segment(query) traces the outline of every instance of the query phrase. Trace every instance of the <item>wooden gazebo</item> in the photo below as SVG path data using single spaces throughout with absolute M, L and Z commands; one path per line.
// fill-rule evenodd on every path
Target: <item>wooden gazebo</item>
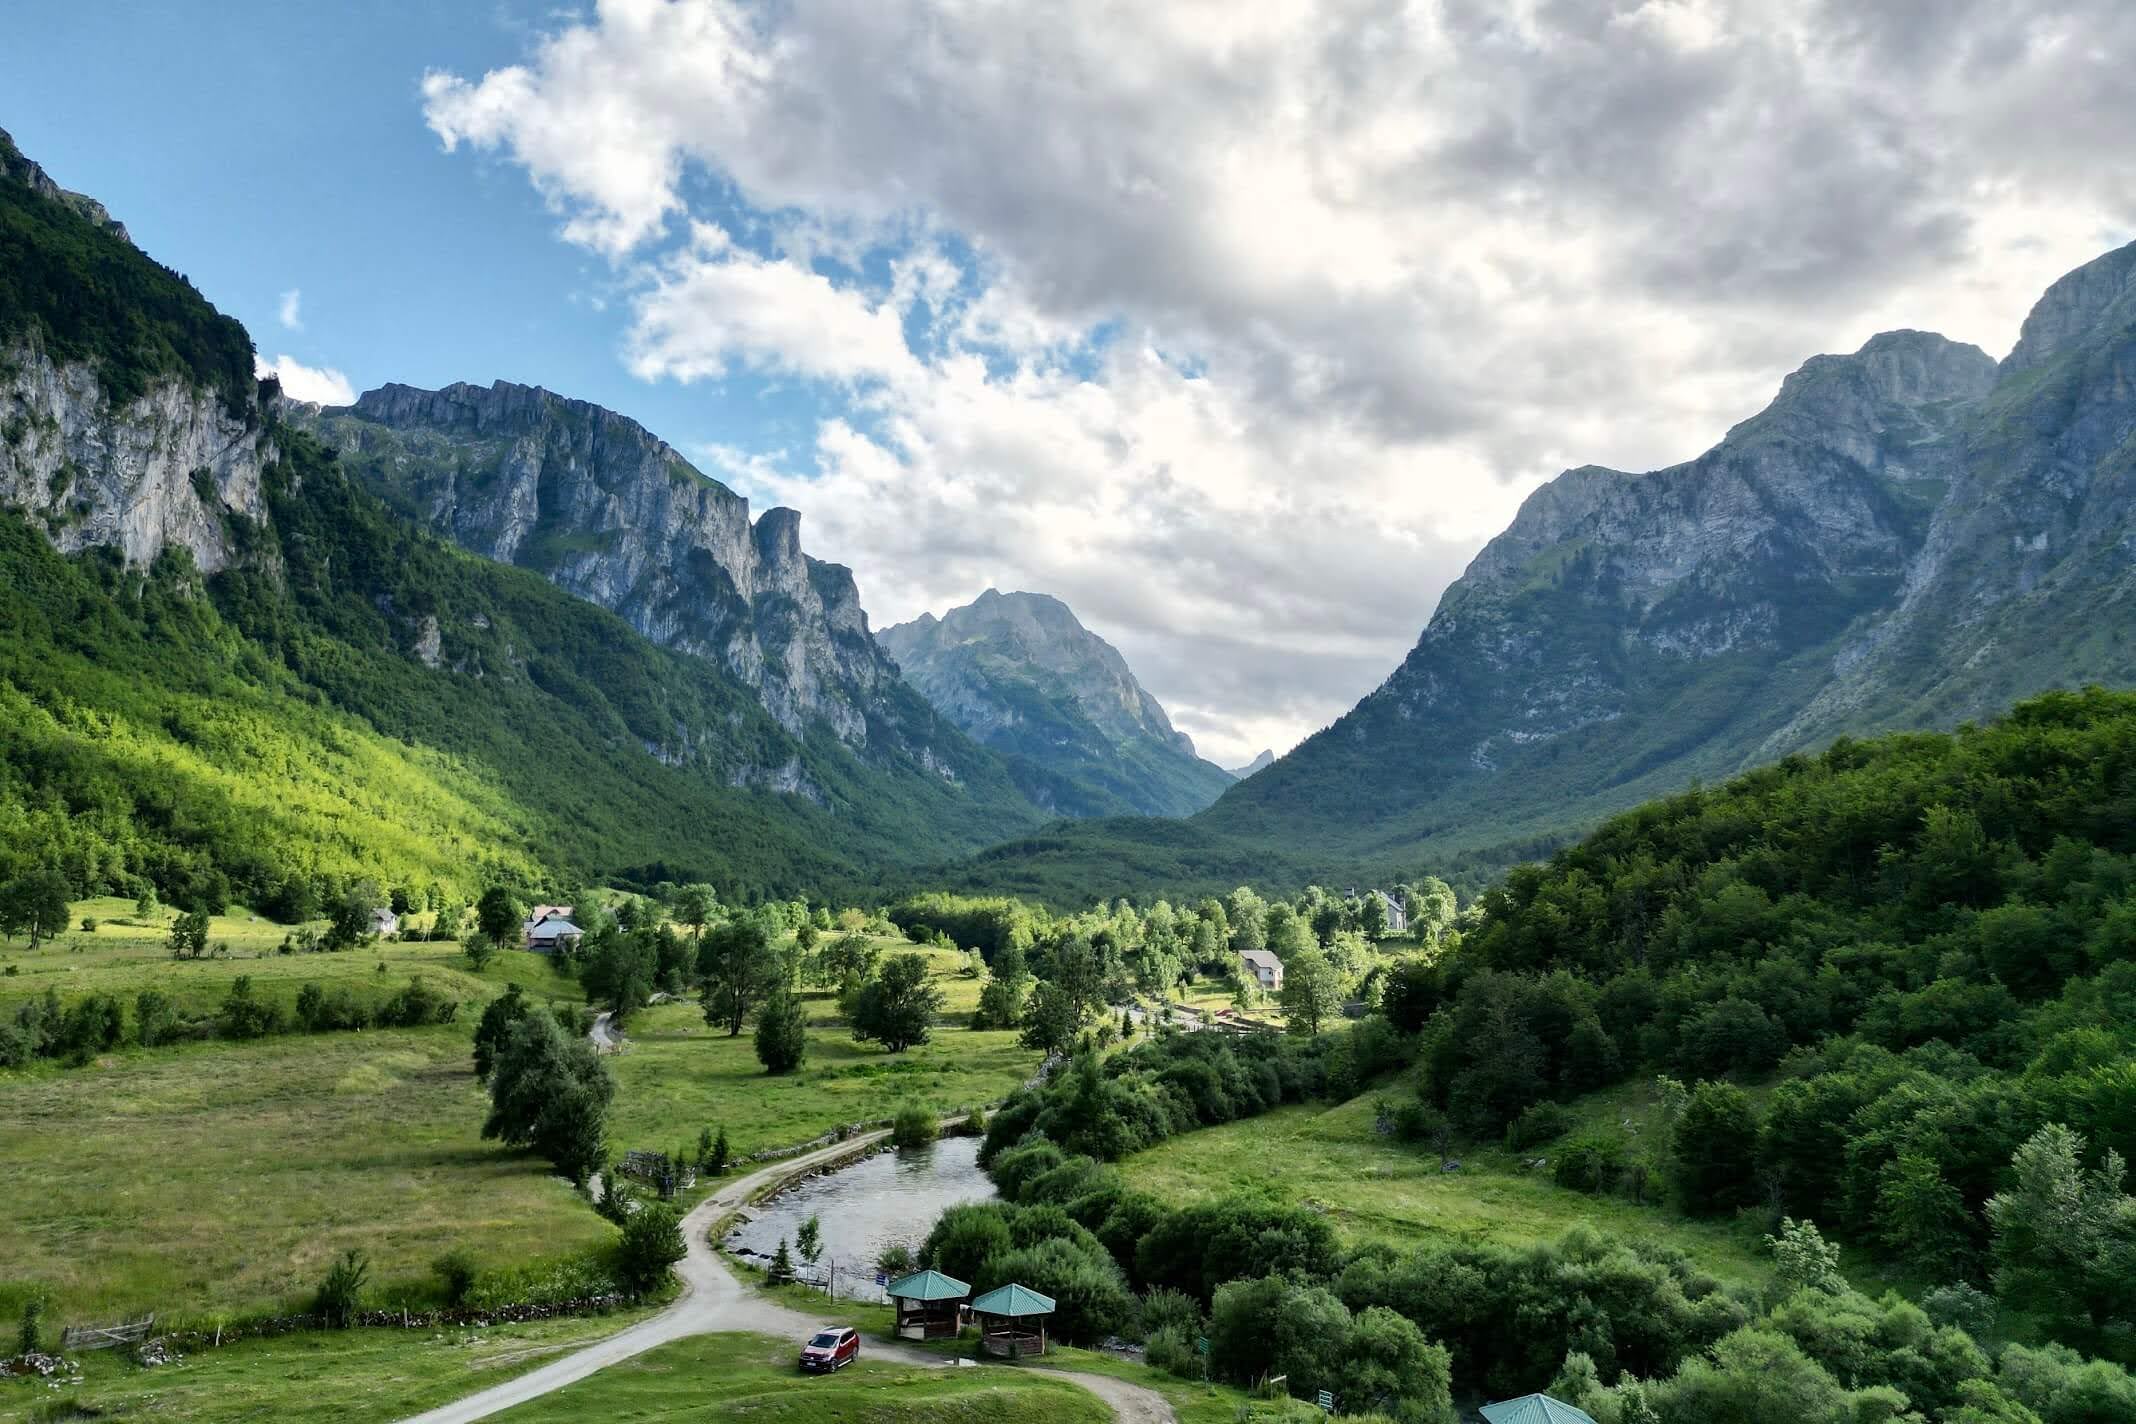
M 968 1284 L 930 1269 L 906 1275 L 891 1283 L 886 1289 L 896 1310 L 894 1333 L 901 1338 L 916 1339 L 953 1338 L 959 1334 L 963 1323 L 964 1303 L 970 1292 Z
M 981 1329 L 980 1346 L 983 1353 L 1010 1358 L 1044 1354 L 1046 1350 L 1045 1317 L 1055 1312 L 1055 1300 L 1012 1282 L 973 1300 L 970 1308 Z

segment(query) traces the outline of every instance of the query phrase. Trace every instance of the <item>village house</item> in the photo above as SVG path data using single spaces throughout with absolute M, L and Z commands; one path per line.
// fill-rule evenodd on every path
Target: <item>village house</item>
M 390 908 L 379 908 L 373 910 L 371 917 L 372 932 L 382 937 L 395 935 L 399 932 L 400 924 L 398 915 Z
M 1264 992 L 1273 993 L 1281 990 L 1283 982 L 1283 966 L 1280 958 L 1273 953 L 1265 950 L 1246 950 L 1239 953 L 1242 971 L 1253 979 Z
M 523 947 L 534 952 L 550 953 L 575 947 L 583 937 L 583 932 L 570 918 L 573 908 L 569 906 L 537 905 L 523 927 Z
M 1385 912 L 1387 931 L 1392 934 L 1406 934 L 1409 930 L 1406 906 L 1400 897 L 1390 895 L 1376 889 L 1369 892 L 1380 901 Z

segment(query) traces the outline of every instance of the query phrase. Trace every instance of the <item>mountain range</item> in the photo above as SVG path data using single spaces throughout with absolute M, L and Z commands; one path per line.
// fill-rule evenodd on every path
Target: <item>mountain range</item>
M 972 604 L 881 630 L 877 640 L 935 709 L 1004 758 L 1020 790 L 1044 810 L 1077 817 L 1135 814 L 1178 817 L 1207 807 L 1234 779 L 1231 774 L 1197 756 L 1190 738 L 1174 729 L 1162 706 L 1136 680 L 1118 651 L 1083 626 L 1066 604 L 1046 595 L 988 589 Z
M 1769 405 L 1692 462 L 1646 473 L 1575 468 L 1540 488 L 1447 592 L 1408 658 L 1351 712 L 1283 757 L 1230 773 L 1200 759 L 1115 651 L 1053 598 L 990 590 L 968 607 L 872 633 L 851 573 L 803 552 L 797 513 L 750 506 L 627 417 L 529 386 L 380 387 L 344 409 L 297 405 L 257 374 L 248 333 L 137 248 L 100 204 L 61 188 L 0 133 L 0 499 L 21 517 L 0 522 L 0 818 L 12 844 L 114 889 L 153 883 L 171 899 L 284 895 L 367 872 L 434 881 L 711 878 L 744 895 L 938 882 L 1067 898 L 1446 873 L 1476 879 L 1548 850 L 1613 809 L 1855 734 L 1954 725 L 2051 686 L 2136 683 L 2136 244 L 2101 256 L 2048 289 L 2004 360 L 1925 332 L 1897 331 L 1801 366 Z
M 1573 468 L 1537 490 L 1451 587 L 1403 664 L 1354 709 L 1187 822 L 1163 826 L 1107 822 L 1058 827 L 958 868 L 966 883 L 1052 894 L 1071 886 L 1212 888 L 1262 845 L 1295 877 L 1469 870 L 1473 878 L 1542 854 L 1610 811 L 1854 734 L 1956 726 L 2047 688 L 2136 681 L 2136 243 L 2106 254 L 2054 283 L 2033 308 L 2006 359 L 1918 330 L 1880 334 L 1851 355 L 1815 356 L 1787 378 L 1772 403 L 1691 462 L 1646 473 Z

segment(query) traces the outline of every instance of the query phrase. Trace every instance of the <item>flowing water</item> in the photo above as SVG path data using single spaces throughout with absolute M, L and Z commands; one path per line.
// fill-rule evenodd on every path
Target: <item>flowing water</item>
M 726 1242 L 737 1254 L 770 1257 L 782 1238 L 788 1242 L 798 1276 L 822 1284 L 836 1267 L 836 1295 L 873 1301 L 886 1299 L 875 1279 L 875 1262 L 883 1247 L 899 1242 L 917 1249 L 943 1209 L 955 1204 L 993 1200 L 998 1193 L 976 1163 L 980 1139 L 958 1136 L 916 1149 L 880 1152 L 838 1171 L 811 1177 L 750 1211 L 752 1219 L 733 1229 Z M 791 1247 L 799 1228 L 813 1214 L 820 1219 L 823 1255 L 812 1271 Z

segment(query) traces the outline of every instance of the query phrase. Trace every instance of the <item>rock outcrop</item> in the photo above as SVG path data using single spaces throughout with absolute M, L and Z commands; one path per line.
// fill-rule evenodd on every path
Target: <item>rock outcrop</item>
M 971 605 L 882 630 L 878 638 L 909 680 L 933 706 L 975 739 L 1005 756 L 1020 788 L 1040 806 L 1061 815 L 1188 814 L 1207 806 L 1230 781 L 1227 773 L 1196 756 L 1191 739 L 1174 729 L 1164 709 L 1138 682 L 1117 650 L 1084 627 L 1064 603 L 1045 595 L 988 589 Z
M 435 391 L 388 384 L 345 408 L 293 407 L 293 415 L 339 453 L 345 466 L 400 508 L 475 554 L 538 571 L 557 585 L 621 615 L 652 642 L 712 660 L 753 689 L 778 722 L 797 735 L 818 724 L 855 748 L 883 736 L 917 754 L 931 735 L 899 697 L 896 670 L 874 643 L 849 570 L 808 557 L 801 549 L 797 512 L 772 508 L 752 522 L 747 500 L 693 468 L 677 451 L 625 416 L 538 388 L 499 382 L 487 387 L 459 383 Z

